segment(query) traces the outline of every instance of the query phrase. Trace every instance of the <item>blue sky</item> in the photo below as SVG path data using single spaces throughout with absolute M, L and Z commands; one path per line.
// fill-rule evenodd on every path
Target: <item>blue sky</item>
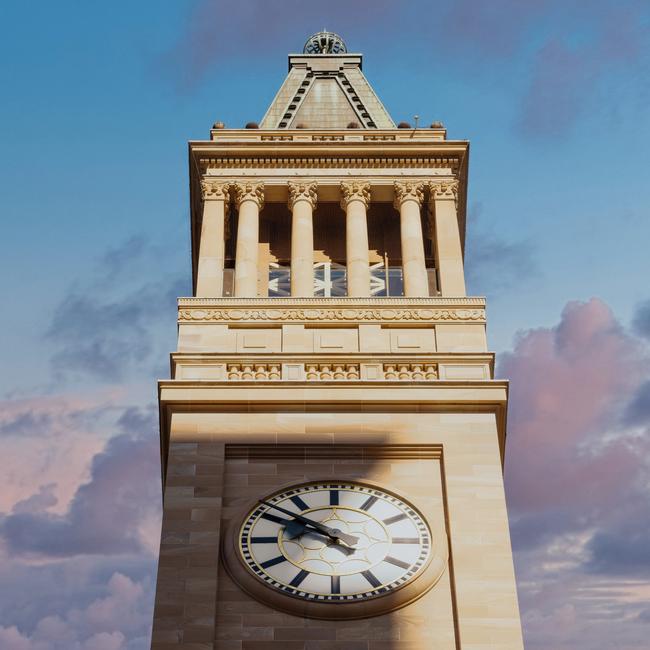
M 0 110 L 2 223 L 0 288 L 6 304 L 3 318 L 0 442 L 15 463 L 6 479 L 0 518 L 0 578 L 36 584 L 45 595 L 63 575 L 71 582 L 68 594 L 51 612 L 44 603 L 5 608 L 0 639 L 8 648 L 145 648 L 159 504 L 139 502 L 129 540 L 99 549 L 89 543 L 65 554 L 43 545 L 25 552 L 15 541 L 32 525 L 45 536 L 52 521 L 70 531 L 83 524 L 84 500 L 105 498 L 101 483 L 127 447 L 155 451 L 154 380 L 168 373 L 167 353 L 175 347 L 174 297 L 190 291 L 187 159 L 186 140 L 206 138 L 214 120 L 235 128 L 261 118 L 286 74 L 286 54 L 300 50 L 308 35 L 325 27 L 342 34 L 350 50 L 364 53 L 364 72 L 395 120 L 444 121 L 450 138 L 471 140 L 467 266 L 470 292 L 488 297 L 490 345 L 524 386 L 548 340 L 554 352 L 544 358 L 548 375 L 570 392 L 578 384 L 594 392 L 575 398 L 613 406 L 596 419 L 587 414 L 549 463 L 587 449 L 597 456 L 615 438 L 645 461 L 649 456 L 641 449 L 650 412 L 648 369 L 650 238 L 650 9 L 647 2 L 598 0 L 569 2 L 332 0 L 323 2 L 194 0 L 150 3 L 4 2 L 0 8 Z M 647 635 L 650 589 L 603 569 L 602 536 L 629 527 L 639 511 L 616 523 L 602 512 L 581 528 L 559 525 L 582 514 L 583 502 L 570 513 L 515 498 L 512 513 L 527 641 L 530 648 L 636 648 Z M 584 637 L 583 624 L 594 615 L 575 594 L 606 576 L 612 603 L 618 603 L 611 636 Z M 547 413 L 533 399 L 554 387 L 538 387 L 535 396 L 520 389 L 519 400 L 538 414 L 534 428 L 526 429 L 526 414 L 510 416 L 511 464 L 525 471 L 530 460 L 520 442 L 548 431 Z M 571 579 L 553 598 L 552 574 L 527 571 L 533 564 L 549 566 L 548 553 L 573 539 Z M 518 545 L 541 520 L 554 522 L 547 545 Z M 562 383 L 574 369 L 630 379 L 594 386 L 577 374 L 568 385 Z M 142 618 L 124 624 L 115 602 L 127 598 Z M 64 641 L 36 646 L 48 625 L 56 624 Z M 116 613 L 114 623 L 96 621 L 96 602 Z M 603 337 L 622 354 L 604 354 Z M 524 479 L 513 472 L 508 495 Z M 557 636 L 545 638 L 551 620 Z M 575 411 L 570 399 L 557 408 Z M 566 337 L 576 327 L 583 336 Z M 130 480 L 142 480 L 136 467 Z

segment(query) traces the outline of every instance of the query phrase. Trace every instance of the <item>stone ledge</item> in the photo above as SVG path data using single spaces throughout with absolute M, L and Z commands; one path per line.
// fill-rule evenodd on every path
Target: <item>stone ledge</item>
M 178 302 L 178 323 L 233 322 L 314 323 L 413 322 L 426 323 L 449 322 L 482 323 L 486 321 L 484 298 L 362 298 L 334 298 L 330 299 L 306 298 L 285 298 L 280 301 L 266 298 L 181 298 Z
M 217 307 L 265 305 L 277 307 L 286 306 L 317 305 L 330 309 L 337 306 L 364 305 L 385 307 L 389 308 L 393 306 L 428 305 L 435 307 L 440 307 L 448 305 L 468 305 L 485 306 L 486 298 L 481 296 L 457 297 L 450 296 L 408 297 L 399 296 L 391 297 L 283 297 L 279 298 L 257 297 L 178 297 L 178 306 L 211 305 Z

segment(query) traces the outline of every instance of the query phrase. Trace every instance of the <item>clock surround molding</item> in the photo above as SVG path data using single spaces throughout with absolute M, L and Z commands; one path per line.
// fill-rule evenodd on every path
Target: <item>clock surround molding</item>
M 394 495 L 405 503 L 414 507 L 425 520 L 431 532 L 432 540 L 432 550 L 425 566 L 409 581 L 387 594 L 360 601 L 335 603 L 327 602 L 317 602 L 290 595 L 271 588 L 253 574 L 246 565 L 239 551 L 239 535 L 242 524 L 256 504 L 256 499 L 251 499 L 238 509 L 225 528 L 221 548 L 221 555 L 228 574 L 243 590 L 257 600 L 287 613 L 314 619 L 329 620 L 349 620 L 369 618 L 389 614 L 407 606 L 427 594 L 438 582 L 448 568 L 449 558 L 449 543 L 445 525 L 445 518 L 432 513 L 428 517 L 421 512 L 419 506 L 384 482 L 368 479 L 347 481 L 379 490 Z M 357 451 L 366 452 L 368 459 L 377 453 L 376 457 L 391 458 L 414 458 L 418 451 L 404 446 L 397 446 L 390 450 L 385 450 L 357 447 Z M 289 482 L 276 488 L 263 499 L 268 499 L 298 486 L 295 482 Z M 311 479 L 298 485 L 340 482 L 346 481 L 324 477 L 320 479 Z M 314 451 L 320 459 L 328 458 L 329 454 L 324 446 L 314 444 Z M 423 448 L 424 455 L 439 460 L 439 450 L 435 450 L 435 455 Z M 263 445 L 251 448 L 253 454 L 259 454 Z M 275 448 L 277 457 L 282 457 L 282 446 Z M 291 455 L 293 449 L 287 449 L 287 455 Z M 244 452 L 240 447 L 238 454 Z

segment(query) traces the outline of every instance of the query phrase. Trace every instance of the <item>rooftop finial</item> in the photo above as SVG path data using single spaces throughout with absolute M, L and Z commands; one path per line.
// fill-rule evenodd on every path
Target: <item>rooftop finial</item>
M 328 31 L 324 30 L 313 35 L 306 42 L 303 49 L 303 54 L 343 54 L 347 52 L 346 46 L 342 38 L 338 35 Z

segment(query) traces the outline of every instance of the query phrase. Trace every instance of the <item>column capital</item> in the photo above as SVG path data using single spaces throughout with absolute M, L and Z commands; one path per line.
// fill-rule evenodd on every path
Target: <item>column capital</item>
M 255 202 L 260 210 L 264 207 L 264 183 L 260 182 L 243 182 L 236 182 L 232 184 L 235 194 L 235 202 L 238 208 L 244 201 L 251 201 Z
M 430 200 L 456 200 L 458 191 L 459 183 L 458 179 L 451 179 L 443 180 L 430 181 L 428 184 L 430 195 Z
M 288 204 L 290 209 L 293 210 L 294 204 L 298 201 L 303 200 L 308 201 L 311 205 L 312 209 L 316 208 L 317 198 L 317 182 L 311 182 L 289 181 L 288 186 L 289 197 Z
M 422 205 L 424 197 L 424 190 L 425 186 L 424 182 L 416 181 L 394 181 L 394 194 L 395 192 L 394 205 L 395 209 L 399 210 L 402 203 L 408 200 L 416 201 L 420 207 Z
M 209 200 L 221 200 L 229 203 L 230 196 L 229 192 L 231 183 L 213 179 L 201 179 L 201 186 L 202 198 L 204 201 Z
M 370 183 L 361 181 L 342 181 L 340 185 L 342 197 L 341 200 L 341 206 L 344 210 L 350 202 L 355 200 L 362 201 L 367 209 L 370 202 Z

